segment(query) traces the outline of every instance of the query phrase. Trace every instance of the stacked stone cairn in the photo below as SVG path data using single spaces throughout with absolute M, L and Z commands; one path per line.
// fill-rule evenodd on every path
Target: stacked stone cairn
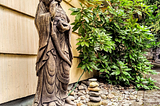
M 88 93 L 90 97 L 89 98 L 90 101 L 87 103 L 87 106 L 100 106 L 101 105 L 101 101 L 100 92 L 98 92 L 102 89 L 99 88 L 99 83 L 98 85 L 97 79 L 89 79 L 90 85 L 89 83 L 89 88 L 88 86 L 89 93 Z

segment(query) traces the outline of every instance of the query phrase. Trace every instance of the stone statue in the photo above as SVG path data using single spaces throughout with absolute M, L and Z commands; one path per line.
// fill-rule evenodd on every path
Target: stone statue
M 62 8 L 60 4 L 62 0 L 40 0 L 37 10 L 35 19 L 35 23 L 38 31 L 39 37 L 39 46 L 37 59 L 36 66 L 36 71 L 38 78 L 38 82 L 36 94 L 34 100 L 34 106 L 65 106 L 65 100 L 67 99 L 68 95 L 67 88 L 69 81 L 69 73 L 72 62 L 72 57 L 73 59 L 71 48 L 70 39 L 72 31 L 71 26 L 68 24 L 70 21 L 64 10 Z

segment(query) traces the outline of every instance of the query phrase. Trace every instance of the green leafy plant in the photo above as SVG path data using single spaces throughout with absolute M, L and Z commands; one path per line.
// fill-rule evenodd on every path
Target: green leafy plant
M 88 7 L 81 4 L 81 8 L 71 8 L 72 14 L 70 15 L 75 15 L 75 22 L 71 24 L 74 25 L 73 30 L 74 31 L 78 30 L 79 37 L 77 45 L 78 45 L 77 49 L 80 53 L 79 57 L 81 60 L 78 67 L 80 67 L 85 71 L 91 71 L 96 70 L 103 74 L 108 82 L 112 84 L 128 85 L 133 84 L 138 88 L 150 89 L 157 88 L 154 84 L 154 80 L 145 77 L 146 74 L 152 74 L 157 73 L 153 70 L 151 70 L 151 65 L 148 61 L 144 55 L 146 49 L 150 47 L 149 42 L 154 41 L 155 39 L 149 28 L 147 26 L 141 25 L 137 22 L 139 20 L 133 16 L 136 14 L 142 14 L 142 9 L 147 8 L 147 5 L 143 4 L 141 0 L 111 0 L 104 11 L 101 9 L 102 5 L 92 3 L 92 6 Z
M 145 9 L 147 9 L 147 13 L 143 13 L 143 20 L 140 22 L 144 25 L 146 25 L 150 27 L 150 29 L 156 38 L 157 39 L 153 42 L 151 42 L 153 49 L 159 47 L 160 45 L 160 40 L 159 42 L 160 36 L 160 1 L 154 0 L 146 0 L 144 1 L 146 5 L 147 3 L 148 7 Z

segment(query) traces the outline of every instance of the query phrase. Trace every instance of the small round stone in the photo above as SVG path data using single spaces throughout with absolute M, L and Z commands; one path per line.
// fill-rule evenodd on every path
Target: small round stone
M 89 86 L 89 83 L 91 82 L 87 81 L 82 81 L 82 83 L 88 86 Z
M 92 82 L 88 85 L 91 87 L 98 87 L 100 85 L 96 82 Z
M 89 102 L 88 101 L 87 106 L 100 106 L 101 104 L 101 102 L 95 103 L 97 102 Z
M 86 96 L 85 94 L 86 98 L 87 98 L 91 97 L 87 94 Z
M 91 82 L 96 82 L 98 80 L 95 78 L 93 78 L 88 80 Z
M 114 97 L 114 95 L 112 94 L 108 94 L 108 99 L 113 99 Z
M 107 104 L 108 106 L 109 101 L 107 100 L 103 100 L 102 103 L 102 105 L 106 106 Z
M 79 90 L 78 92 L 85 94 L 86 94 L 86 91 L 84 90 Z
M 68 99 L 73 101 L 75 99 L 74 96 L 68 96 Z
M 107 96 L 103 94 L 101 96 L 102 99 L 107 99 Z
M 89 92 L 89 95 L 92 96 L 96 97 L 100 96 L 100 93 L 98 92 L 91 92 L 93 91 Z
M 135 95 L 130 95 L 130 99 L 132 100 L 136 100 L 137 96 Z
M 84 94 L 80 92 L 78 92 L 78 96 L 83 96 Z
M 71 91 L 68 92 L 71 92 L 71 93 L 69 94 L 72 96 L 74 96 L 75 92 L 73 90 L 72 93 Z
M 73 84 L 69 84 L 67 88 L 67 90 L 71 90 L 73 88 Z
M 85 87 L 82 85 L 81 85 L 77 88 L 80 90 L 85 90 Z
M 90 101 L 95 102 L 100 102 L 101 101 L 101 97 L 90 97 L 90 99 L 89 97 Z
M 77 106 L 82 106 L 84 104 L 82 103 L 77 103 Z
M 102 90 L 98 87 L 93 88 L 89 87 L 88 86 L 88 90 L 91 91 L 99 91 Z
M 82 100 L 85 100 L 87 98 L 84 96 L 80 96 L 81 101 Z

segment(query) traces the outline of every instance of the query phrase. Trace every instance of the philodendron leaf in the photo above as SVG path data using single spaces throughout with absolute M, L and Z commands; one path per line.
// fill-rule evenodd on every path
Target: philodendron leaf
M 120 70 L 117 70 L 115 74 L 118 75 L 121 73 Z
M 70 8 L 69 10 L 73 11 L 74 12 L 78 12 L 82 9 L 78 8 Z
M 88 23 L 89 23 L 89 19 L 85 16 L 84 17 L 85 21 Z

